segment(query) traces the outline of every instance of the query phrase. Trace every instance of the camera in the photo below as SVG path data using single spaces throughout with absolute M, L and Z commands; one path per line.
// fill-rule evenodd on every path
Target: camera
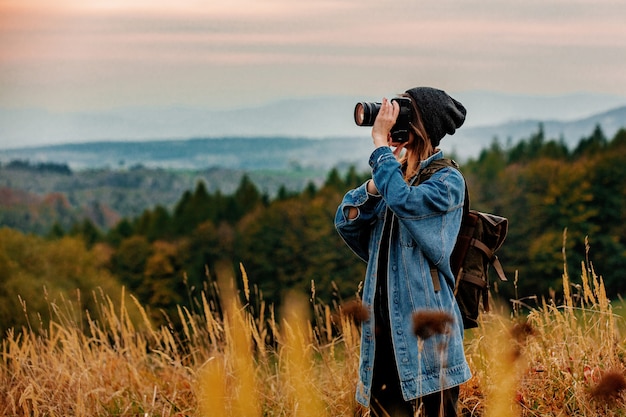
M 412 117 L 413 109 L 410 98 L 406 97 L 397 97 L 390 100 L 398 103 L 400 110 L 397 120 L 391 130 L 392 142 L 401 143 L 408 141 L 410 124 Z M 355 123 L 359 126 L 372 126 L 381 107 L 381 102 L 360 102 L 356 104 L 354 111 L 354 117 Z

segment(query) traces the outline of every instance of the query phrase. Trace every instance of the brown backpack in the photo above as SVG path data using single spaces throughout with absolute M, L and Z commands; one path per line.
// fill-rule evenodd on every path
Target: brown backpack
M 502 246 L 508 231 L 508 219 L 503 217 L 470 209 L 469 204 L 469 194 L 466 183 L 462 223 L 450 261 L 452 272 L 456 278 L 455 291 L 455 296 L 461 312 L 465 329 L 478 327 L 478 317 L 481 310 L 489 312 L 489 301 L 488 297 L 489 289 L 488 269 L 491 264 L 501 281 L 507 281 L 503 269 L 495 252 Z M 440 169 L 447 167 L 452 167 L 460 171 L 458 164 L 450 159 L 441 159 L 433 161 L 425 168 L 420 171 L 412 183 L 413 186 L 424 182 Z M 431 265 L 431 274 L 436 291 L 440 287 L 437 268 Z

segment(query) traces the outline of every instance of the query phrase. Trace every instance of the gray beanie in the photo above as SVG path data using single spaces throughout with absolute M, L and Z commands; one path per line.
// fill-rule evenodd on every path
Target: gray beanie
M 406 91 L 406 92 L 415 102 L 419 111 L 426 131 L 433 146 L 434 147 L 438 146 L 442 138 L 447 134 L 452 135 L 464 123 L 466 112 L 465 107 L 460 103 L 441 90 L 428 87 L 417 87 Z

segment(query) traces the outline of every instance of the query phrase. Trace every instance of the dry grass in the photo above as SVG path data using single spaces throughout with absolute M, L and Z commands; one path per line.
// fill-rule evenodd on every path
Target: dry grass
M 203 295 L 195 312 L 181 307 L 176 323 L 154 329 L 144 308 L 124 293 L 118 303 L 104 294 L 95 294 L 100 311 L 83 314 L 74 310 L 72 302 L 50 305 L 54 318 L 48 327 L 8 332 L 3 338 L 0 377 L 0 415 L 23 416 L 353 416 L 361 413 L 354 401 L 358 355 L 358 320 L 367 317 L 355 302 L 343 307 L 314 304 L 296 295 L 287 298 L 283 312 L 276 313 L 251 296 L 243 268 L 244 290 L 240 295 L 231 286 L 233 271 L 220 270 L 219 304 Z M 621 321 L 604 293 L 602 281 L 584 264 L 580 285 L 572 286 L 566 270 L 563 277 L 565 292 L 563 303 L 547 300 L 523 314 L 519 311 L 484 316 L 482 326 L 467 333 L 467 355 L 475 377 L 461 388 L 461 408 L 466 415 L 503 416 L 626 416 L 624 349 Z
M 2 340 L 2 357 L 0 373 L 0 416 L 185 416 L 354 416 L 354 379 L 358 357 L 358 330 L 355 322 L 338 307 L 332 315 L 330 306 L 315 305 L 315 321 L 308 320 L 310 303 L 295 296 L 287 300 L 284 314 L 277 319 L 272 309 L 265 309 L 262 302 L 257 303 L 257 311 L 269 311 L 270 317 L 252 313 L 249 291 L 245 290 L 243 306 L 231 285 L 233 272 L 224 269 L 219 287 L 220 306 L 203 295 L 199 303 L 199 313 L 179 308 L 178 324 L 154 328 L 145 309 L 130 296 L 131 302 L 115 302 L 105 294 L 94 294 L 98 301 L 97 318 L 74 311 L 72 302 L 66 301 L 61 305 L 51 304 L 53 320 L 47 328 L 12 330 Z M 130 316 L 141 317 L 136 324 Z
M 626 416 L 626 382 L 624 326 L 623 318 L 614 313 L 611 303 L 606 296 L 602 281 L 587 264 L 582 264 L 581 284 L 573 286 L 566 270 L 563 276 L 564 294 L 563 303 L 557 305 L 554 300 L 543 300 L 540 306 L 523 315 L 516 311 L 512 316 L 492 315 L 484 317 L 482 325 L 476 330 L 466 350 L 474 375 L 473 379 L 462 388 L 462 404 L 468 415 L 501 416 Z

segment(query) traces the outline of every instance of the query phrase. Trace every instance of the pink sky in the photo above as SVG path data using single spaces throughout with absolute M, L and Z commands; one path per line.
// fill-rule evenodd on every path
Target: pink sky
M 309 2 L 289 0 L 55 0 L 0 0 L 0 107 L 40 107 L 58 111 L 103 109 L 124 106 L 192 105 L 226 109 L 244 103 L 256 104 L 283 98 L 332 95 L 388 95 L 418 84 L 438 86 L 449 91 L 485 90 L 536 95 L 594 92 L 626 95 L 626 3 L 622 0 L 531 0 L 520 2 L 496 0 L 432 1 L 406 0 L 342 0 Z

